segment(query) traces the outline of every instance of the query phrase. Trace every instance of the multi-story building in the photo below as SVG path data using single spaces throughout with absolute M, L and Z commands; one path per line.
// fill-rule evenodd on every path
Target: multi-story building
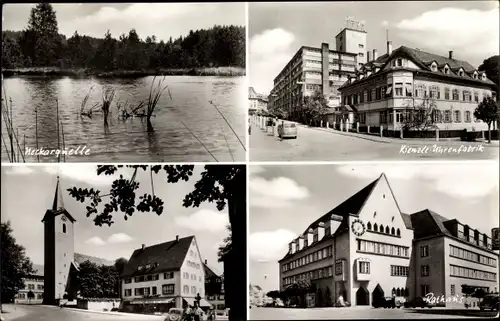
M 297 113 L 306 96 L 309 96 L 318 91 L 322 93 L 328 99 L 328 103 L 331 107 L 339 105 L 341 101 L 338 88 L 347 81 L 350 75 L 354 75 L 357 64 L 358 54 L 338 50 L 330 50 L 328 43 L 323 43 L 320 48 L 305 46 L 301 47 L 278 75 L 274 78 L 274 86 L 272 92 L 273 98 L 273 108 L 284 110 L 294 117 Z
M 33 268 L 34 272 L 33 274 L 23 279 L 25 286 L 23 289 L 20 289 L 15 298 L 15 303 L 42 303 L 43 299 L 44 287 L 44 266 L 40 265 L 33 264 Z M 31 299 L 28 294 L 29 292 L 33 293 L 33 297 Z
M 249 95 L 248 99 L 249 103 L 249 114 L 252 114 L 258 112 L 267 111 L 268 109 L 268 99 L 269 98 L 264 95 L 257 93 L 253 87 L 249 87 Z
M 402 46 L 395 50 L 392 49 L 392 41 L 387 41 L 387 53 L 379 57 L 376 50 L 373 50 L 373 57 L 365 64 L 339 89 L 342 94 L 342 104 L 354 107 L 357 112 L 357 119 L 361 125 L 383 127 L 390 130 L 423 126 L 433 129 L 448 130 L 466 130 L 478 131 L 487 129 L 487 125 L 474 117 L 474 110 L 484 97 L 497 95 L 494 90 L 495 84 L 487 78 L 485 72 L 481 72 L 467 62 L 456 58 L 450 50 L 448 57 Z M 413 122 L 409 119 L 411 111 L 416 109 L 421 113 L 427 112 L 424 117 L 432 121 L 427 122 L 419 121 Z
M 207 301 L 212 305 L 217 312 L 222 312 L 226 310 L 225 302 L 224 281 L 223 277 L 216 274 L 213 270 L 209 268 L 207 264 L 207 259 L 204 263 L 205 277 L 205 293 Z
M 301 278 L 310 279 L 316 290 L 313 300 L 316 306 L 326 306 L 338 302 L 340 297 L 354 306 L 371 304 L 386 297 L 395 296 L 398 301 L 409 300 L 432 291 L 435 296 L 460 294 L 462 282 L 475 287 L 488 287 L 488 291 L 494 291 L 498 281 L 496 270 L 498 255 L 491 250 L 491 238 L 474 230 L 473 234 L 455 220 L 448 220 L 429 211 L 425 211 L 409 215 L 401 211 L 385 175 L 383 173 L 379 178 L 315 221 L 296 239 L 289 243 L 289 252 L 279 261 L 280 275 L 280 288 L 283 290 Z M 465 241 L 466 232 L 473 236 L 472 241 Z
M 201 298 L 200 307 L 212 307 L 205 299 L 205 271 L 195 236 L 181 238 L 177 235 L 175 240 L 146 247 L 145 245 L 135 250 L 124 268 L 120 278 L 122 283 L 121 294 L 125 310 L 131 309 L 138 304 L 151 307 L 158 311 L 167 311 L 172 307 L 182 308 L 188 305 L 193 306 L 197 298 Z

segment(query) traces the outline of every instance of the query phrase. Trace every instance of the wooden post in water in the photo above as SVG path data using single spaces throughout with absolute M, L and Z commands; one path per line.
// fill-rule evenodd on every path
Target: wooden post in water
M 38 140 L 38 130 L 37 126 L 38 120 L 37 122 L 38 112 L 38 107 L 36 107 L 35 110 L 35 137 L 36 143 L 37 157 L 37 161 L 40 162 L 40 157 L 38 151 L 39 147 Z
M 60 137 L 59 122 L 59 112 L 58 103 L 58 99 L 56 99 L 56 109 L 57 117 L 56 115 L 57 127 L 57 133 L 58 143 L 57 147 L 60 152 Z M 57 157 L 58 157 L 58 164 L 60 161 L 60 153 L 59 153 Z

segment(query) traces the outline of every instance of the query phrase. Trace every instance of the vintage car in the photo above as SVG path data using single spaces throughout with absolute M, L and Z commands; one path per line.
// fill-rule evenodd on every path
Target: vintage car
M 479 303 L 479 307 L 481 311 L 489 310 L 492 311 L 499 311 L 500 303 L 499 299 L 499 295 L 498 293 L 496 294 L 488 294 L 484 296 L 483 300 Z
M 179 308 L 171 308 L 168 313 L 167 318 L 166 316 L 165 321 L 181 321 L 183 314 L 183 310 Z
M 278 125 L 278 136 L 281 138 L 292 138 L 296 139 L 297 137 L 297 133 L 298 131 L 295 123 L 290 123 L 282 122 L 282 123 Z

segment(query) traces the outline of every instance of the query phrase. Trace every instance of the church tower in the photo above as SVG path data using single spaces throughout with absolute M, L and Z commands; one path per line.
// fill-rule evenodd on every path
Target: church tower
M 58 175 L 52 208 L 47 210 L 42 220 L 44 227 L 44 296 L 43 303 L 51 305 L 58 304 L 59 300 L 65 298 L 65 293 L 67 289 L 71 266 L 74 259 L 74 225 L 75 219 L 65 210 L 60 183 Z

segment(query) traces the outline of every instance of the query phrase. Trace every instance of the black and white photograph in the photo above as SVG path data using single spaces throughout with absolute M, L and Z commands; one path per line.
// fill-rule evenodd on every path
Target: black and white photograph
M 357 1 L 353 2 L 248 3 L 249 53 L 249 75 L 248 104 L 250 119 L 249 133 L 250 161 L 323 161 L 416 160 L 439 159 L 454 160 L 499 159 L 499 109 L 498 100 L 499 70 L 499 5 L 497 1 Z
M 498 231 L 499 223 L 499 169 L 496 163 L 400 163 L 369 164 L 287 165 L 249 165 L 249 283 L 250 307 L 249 320 L 386 319 L 434 319 L 480 317 L 489 319 L 498 315 L 499 299 L 499 279 L 498 275 L 499 243 Z
M 242 165 L 102 165 L 71 164 L 31 166 L 2 166 L 1 241 L 1 279 L 2 320 L 36 321 L 79 320 L 162 320 L 245 320 L 247 311 L 246 294 L 246 167 Z
M 40 3 L 36 4 L 7 4 L 3 6 L 2 27 L 2 162 L 16 163 L 53 162 L 226 162 L 246 160 L 247 109 L 246 104 L 246 7 L 244 3 Z

